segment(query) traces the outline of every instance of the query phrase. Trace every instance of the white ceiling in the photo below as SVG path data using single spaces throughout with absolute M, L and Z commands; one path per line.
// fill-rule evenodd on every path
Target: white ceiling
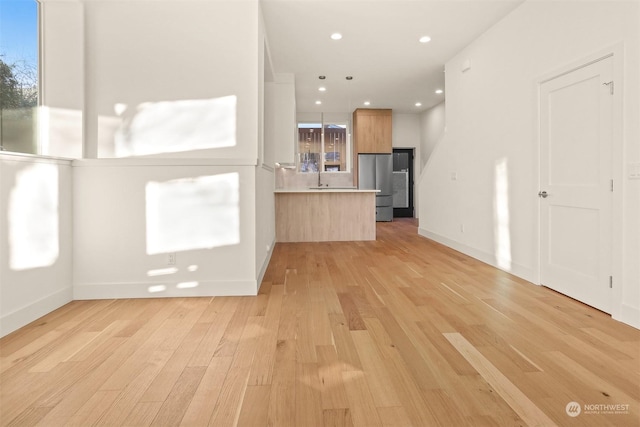
M 395 111 L 408 113 L 422 111 L 441 102 L 447 94 L 444 85 L 444 63 L 524 1 L 520 0 L 261 0 L 272 64 L 275 73 L 291 73 L 295 74 L 297 111 L 302 112 L 350 112 L 368 100 L 372 104 L 367 108 L 391 108 Z M 422 35 L 429 35 L 432 40 L 425 44 L 417 42 Z M 330 34 L 340 32 L 344 37 L 338 41 L 331 40 Z M 438 88 L 445 89 L 445 94 L 437 95 L 433 92 Z M 328 90 L 322 93 L 317 90 L 324 85 Z M 325 81 L 319 80 L 318 75 L 326 75 Z M 315 100 L 322 100 L 322 105 L 316 105 Z M 415 102 L 422 102 L 422 107 L 416 107 Z M 353 80 L 347 81 L 345 76 L 353 76 Z

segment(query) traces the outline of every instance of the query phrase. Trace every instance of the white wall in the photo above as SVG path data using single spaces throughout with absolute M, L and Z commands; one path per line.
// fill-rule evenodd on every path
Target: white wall
M 71 279 L 72 263 L 72 175 L 70 161 L 39 158 L 35 156 L 0 154 L 0 198 L 2 205 L 0 212 L 0 337 L 5 335 L 31 322 L 72 300 L 72 283 Z
M 271 62 L 269 58 L 269 50 L 261 8 L 257 17 L 258 26 L 259 76 L 260 105 L 259 110 L 262 121 L 259 130 L 263 155 L 255 171 L 255 209 L 253 213 L 255 220 L 255 268 L 256 292 L 260 286 L 268 265 L 275 243 L 275 210 L 274 187 L 275 183 L 274 166 L 277 151 L 278 137 L 281 133 L 280 126 L 282 122 L 280 118 L 284 113 L 277 109 L 277 102 L 272 102 L 275 94 L 267 89 L 274 75 Z M 293 113 L 290 117 L 290 129 L 294 127 L 295 122 Z
M 420 162 L 423 169 L 430 158 L 433 151 L 443 137 L 445 129 L 445 102 L 441 102 L 441 103 L 425 111 L 420 118 L 421 152 Z
M 270 131 L 273 139 L 274 151 L 274 161 L 279 163 L 290 164 L 294 164 L 297 140 L 296 106 L 295 99 L 295 82 L 293 74 L 278 74 L 275 81 L 268 83 L 269 101 L 265 106 L 269 111 L 272 122 Z
M 421 143 L 420 114 L 415 114 L 392 113 L 392 144 L 393 148 L 403 148 L 414 149 L 414 217 L 418 217 L 419 213 L 418 209 L 420 196 L 419 191 L 417 187 L 418 179 L 422 171 L 422 165 L 420 161 L 422 148 Z
M 72 166 L 70 160 L 0 153 L 0 272 L 0 337 L 8 334 L 72 300 Z M 83 68 L 83 12 L 80 3 L 49 0 L 41 0 L 40 12 L 42 25 L 41 98 L 42 106 L 38 109 L 40 153 L 44 155 L 66 157 L 78 157 L 82 155 L 82 111 L 84 99 Z M 20 217 L 28 221 L 28 230 L 24 230 L 19 220 L 10 212 L 17 207 Z
M 255 213 L 256 223 L 255 250 L 256 250 L 256 265 L 255 267 L 257 274 L 256 282 L 258 289 L 266 271 L 275 243 L 275 225 L 274 172 L 273 168 L 264 166 L 256 168 L 256 209 Z
M 537 250 L 537 199 L 536 79 L 619 43 L 624 43 L 623 81 L 617 87 L 624 86 L 624 164 L 640 160 L 639 102 L 640 86 L 639 6 L 637 2 L 596 1 L 592 2 L 547 2 L 527 1 L 446 64 L 447 97 L 446 108 L 446 134 L 432 155 L 421 181 L 420 233 L 495 265 L 493 194 L 495 166 L 499 162 L 506 162 L 508 170 L 512 272 L 530 281 L 537 282 L 538 271 Z M 613 253 L 616 285 L 613 317 L 640 328 L 640 272 L 638 266 L 640 258 L 640 181 L 627 179 L 623 165 L 617 164 L 619 180 L 619 192 L 615 196 L 624 202 L 618 233 L 622 238 L 622 245 Z M 470 61 L 471 70 L 461 72 L 464 61 Z
M 176 160 L 81 160 L 74 163 L 74 299 L 157 297 L 164 296 L 250 295 L 256 292 L 254 196 L 255 166 L 217 165 L 211 160 L 183 160 L 179 166 Z M 239 216 L 231 217 L 221 210 L 226 208 L 226 187 L 231 184 L 207 184 L 207 189 L 198 184 L 198 179 L 205 177 L 224 177 L 236 175 L 240 186 L 231 201 L 235 200 Z M 180 194 L 171 193 L 159 200 L 160 206 L 155 204 L 149 182 L 170 185 L 179 181 L 186 183 Z M 225 239 L 224 231 L 236 226 L 235 221 L 239 221 L 239 242 L 218 244 L 218 239 Z M 149 228 L 156 208 L 163 213 L 175 208 L 175 217 L 161 220 L 159 228 Z M 159 250 L 154 247 L 155 233 L 160 233 L 165 243 L 181 245 L 178 249 Z M 171 251 L 176 253 L 176 265 L 169 265 L 168 255 Z M 177 284 L 196 282 L 196 287 L 181 287 Z M 154 293 L 151 286 L 166 286 Z
M 257 293 L 258 276 L 269 255 L 255 246 L 275 234 L 272 215 L 257 219 L 258 211 L 268 209 L 272 192 L 258 195 L 258 185 L 264 181 L 273 182 L 260 167 L 266 156 L 273 158 L 273 148 L 263 146 L 264 37 L 257 1 L 184 2 L 180 1 L 146 2 L 85 1 L 85 104 L 86 148 L 88 157 L 120 157 L 114 138 L 123 121 L 134 120 L 136 111 L 149 103 L 170 108 L 184 101 L 235 97 L 235 133 L 232 146 L 196 149 L 183 143 L 191 131 L 190 126 L 168 130 L 177 134 L 168 149 L 131 159 L 101 159 L 75 162 L 74 295 L 77 299 L 190 295 L 245 295 Z M 211 234 L 210 241 L 195 243 L 193 248 L 187 247 L 155 253 L 149 242 L 149 183 L 170 183 L 187 182 L 183 195 L 174 195 L 182 204 L 190 193 L 201 195 L 192 201 L 206 218 L 193 217 L 187 206 L 175 222 L 183 237 L 188 234 L 189 223 L 197 223 Z M 239 242 L 217 246 L 216 236 L 233 225 L 234 217 L 211 214 L 222 208 L 216 205 L 226 193 L 224 188 L 204 190 L 197 185 L 201 177 L 220 177 L 229 174 L 239 177 L 238 201 Z M 202 120 L 209 122 L 227 114 L 208 113 Z M 171 234 L 171 224 L 163 223 L 160 234 Z M 176 251 L 176 265 L 169 265 L 167 255 Z M 145 140 L 146 145 L 152 147 L 155 140 Z M 151 122 L 151 128 L 165 124 Z M 117 107 L 126 108 L 124 113 L 116 111 Z M 168 274 L 156 275 L 167 268 Z
M 59 193 L 60 253 L 54 264 L 18 272 L 3 254 L 1 314 L 3 335 L 72 299 L 209 295 L 255 295 L 276 239 L 273 200 L 273 141 L 264 138 L 264 78 L 272 71 L 264 69 L 266 42 L 258 0 L 201 2 L 165 1 L 76 1 L 43 0 L 42 17 L 45 42 L 43 100 L 50 120 L 45 132 L 51 146 L 63 151 L 46 153 L 80 157 L 79 143 L 82 138 L 85 160 L 61 161 L 24 156 L 20 163 L 56 164 L 61 189 L 43 195 L 43 199 Z M 236 98 L 231 116 L 235 124 L 231 147 L 196 149 L 182 143 L 191 130 L 187 127 L 171 129 L 177 136 L 170 149 L 134 158 L 116 158 L 115 132 L 141 109 L 193 100 L 214 100 L 231 96 Z M 4 161 L 2 156 L 2 200 L 7 200 L 23 168 L 12 166 L 19 160 Z M 4 253 L 12 247 L 6 210 L 0 210 L 0 247 Z M 208 111 L 207 122 L 221 123 L 216 111 Z M 156 141 L 147 137 L 146 144 L 152 147 Z M 175 263 L 169 261 L 169 254 L 176 254 Z M 165 124 L 155 116 L 157 126 Z
M 40 8 L 42 41 L 41 52 L 41 94 L 40 121 L 39 125 L 41 130 L 39 154 L 59 157 L 80 158 L 83 154 L 84 62 L 84 50 L 83 37 L 84 27 L 83 8 L 80 2 L 41 0 Z
M 86 106 L 85 104 L 87 157 L 119 157 L 118 153 L 112 154 L 109 145 L 113 141 L 114 133 L 123 119 L 129 119 L 142 104 L 152 102 L 216 99 L 229 96 L 236 96 L 236 120 L 235 145 L 218 148 L 204 148 L 195 153 L 186 146 L 184 152 L 158 153 L 161 157 L 181 157 L 250 158 L 255 160 L 258 156 L 258 85 L 263 73 L 258 74 L 258 0 L 244 1 L 125 1 L 84 1 L 85 18 Z M 126 106 L 127 110 L 119 115 L 114 111 L 117 105 Z M 100 143 L 100 154 L 95 151 Z

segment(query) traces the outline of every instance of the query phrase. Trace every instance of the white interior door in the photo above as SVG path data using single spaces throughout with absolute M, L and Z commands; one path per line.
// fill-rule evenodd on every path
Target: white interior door
M 540 256 L 540 275 L 542 284 L 603 311 L 610 312 L 611 298 L 610 284 L 611 260 L 612 153 L 613 117 L 613 57 L 608 57 L 540 84 Z

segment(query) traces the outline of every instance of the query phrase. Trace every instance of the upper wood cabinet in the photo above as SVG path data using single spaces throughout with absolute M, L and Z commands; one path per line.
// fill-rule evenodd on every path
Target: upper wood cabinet
M 392 109 L 356 109 L 353 114 L 354 150 L 354 154 L 363 153 L 392 153 Z

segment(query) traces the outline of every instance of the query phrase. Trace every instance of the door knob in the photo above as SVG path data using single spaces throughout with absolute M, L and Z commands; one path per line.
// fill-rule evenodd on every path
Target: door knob
M 548 193 L 545 191 L 540 191 L 538 194 L 539 197 L 546 198 L 548 197 Z

